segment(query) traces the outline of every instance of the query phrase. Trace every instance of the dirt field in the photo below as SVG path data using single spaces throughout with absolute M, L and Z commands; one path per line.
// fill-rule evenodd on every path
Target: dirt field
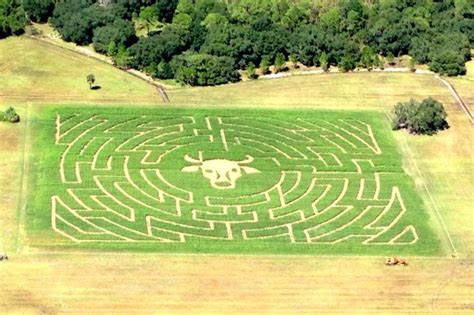
M 2 264 L 0 271 L 3 287 L 0 311 L 10 313 L 54 314 L 59 313 L 84 313 L 88 314 L 117 313 L 216 313 L 278 313 L 287 314 L 324 312 L 377 313 L 397 312 L 401 311 L 445 313 L 472 312 L 474 308 L 472 294 L 474 287 L 472 262 L 457 260 L 412 260 L 410 267 L 384 267 L 382 259 L 374 258 L 279 257 L 207 256 L 109 255 L 89 255 L 25 255 L 13 258 L 8 264 Z

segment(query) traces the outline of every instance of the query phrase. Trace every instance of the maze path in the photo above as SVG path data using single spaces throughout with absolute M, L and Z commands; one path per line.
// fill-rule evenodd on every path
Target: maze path
M 290 119 L 227 117 L 146 115 L 128 116 L 83 114 L 63 115 L 58 114 L 56 118 L 55 144 L 63 149 L 58 159 L 58 174 L 63 188 L 51 197 L 52 229 L 74 242 L 185 242 L 192 239 L 210 239 L 230 241 L 254 241 L 272 239 L 287 243 L 332 244 L 352 242 L 364 245 L 408 245 L 416 243 L 419 238 L 415 227 L 404 219 L 407 209 L 403 200 L 404 193 L 389 180 L 393 173 L 401 171 L 397 165 L 385 164 L 381 158 L 384 153 L 369 123 L 360 120 L 307 118 Z M 221 185 L 232 183 L 232 190 Z

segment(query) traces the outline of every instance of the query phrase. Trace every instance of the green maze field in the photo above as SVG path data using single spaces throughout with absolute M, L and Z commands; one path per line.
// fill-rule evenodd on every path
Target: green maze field
M 402 162 L 389 128 L 380 113 L 370 112 L 239 110 L 219 110 L 150 108 L 144 109 L 113 109 L 86 107 L 48 108 L 32 124 L 31 132 L 35 134 L 32 161 L 33 177 L 30 182 L 27 215 L 28 243 L 33 246 L 47 246 L 110 249 L 139 249 L 148 251 L 183 252 L 375 254 L 394 253 L 430 255 L 439 253 L 439 241 L 429 225 L 429 217 L 410 177 L 403 172 Z

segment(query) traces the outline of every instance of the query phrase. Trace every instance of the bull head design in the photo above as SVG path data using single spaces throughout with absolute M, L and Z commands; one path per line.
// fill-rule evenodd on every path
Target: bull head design
M 209 179 L 212 187 L 218 189 L 231 189 L 235 188 L 236 180 L 242 176 L 242 171 L 246 174 L 251 174 L 260 173 L 258 170 L 252 167 L 246 166 L 246 164 L 250 164 L 254 160 L 252 156 L 247 155 L 245 159 L 240 161 L 234 161 L 222 159 L 216 159 L 204 161 L 202 160 L 197 160 L 187 155 L 183 158 L 192 165 L 184 167 L 181 171 L 184 172 L 192 172 L 190 173 L 201 171 L 203 176 L 208 179 Z

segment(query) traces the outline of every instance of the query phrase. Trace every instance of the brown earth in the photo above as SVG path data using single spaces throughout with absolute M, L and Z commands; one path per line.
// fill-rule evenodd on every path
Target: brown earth
M 460 260 L 412 259 L 409 267 L 387 267 L 381 258 L 284 257 L 213 256 L 107 255 L 22 255 L 0 265 L 0 276 L 3 282 L 0 303 L 0 311 L 4 313 L 37 313 L 44 314 L 77 313 L 89 314 L 108 313 L 281 313 L 288 314 L 326 312 L 346 312 L 350 313 L 371 312 L 383 313 L 392 312 L 426 312 L 443 313 L 474 312 L 474 302 L 472 298 L 474 287 L 474 266 L 472 262 Z

